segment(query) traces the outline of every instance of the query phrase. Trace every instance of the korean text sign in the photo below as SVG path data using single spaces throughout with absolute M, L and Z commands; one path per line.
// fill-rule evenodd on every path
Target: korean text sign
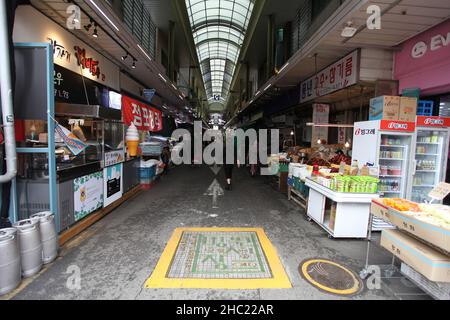
M 125 96 L 123 96 L 122 101 L 123 119 L 126 125 L 130 125 L 133 121 L 138 130 L 144 131 L 157 132 L 163 130 L 162 116 L 162 112 L 154 108 L 148 106 L 138 101 Z
M 301 83 L 301 89 L 300 104 L 328 94 L 355 84 L 358 82 L 359 64 L 359 52 L 357 50 L 326 68 L 312 77 Z

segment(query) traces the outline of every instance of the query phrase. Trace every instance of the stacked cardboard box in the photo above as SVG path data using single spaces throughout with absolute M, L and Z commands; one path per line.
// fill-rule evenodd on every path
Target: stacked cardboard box
M 416 120 L 417 108 L 418 102 L 417 98 L 406 97 L 392 96 L 381 96 L 370 100 L 370 107 L 369 120 L 387 120 L 396 121 L 415 122 Z

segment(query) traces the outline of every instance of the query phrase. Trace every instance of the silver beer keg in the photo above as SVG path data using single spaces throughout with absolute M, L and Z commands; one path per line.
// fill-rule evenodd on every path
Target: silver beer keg
M 21 279 L 21 267 L 19 243 L 17 235 L 17 230 L 13 228 L 8 228 L 6 229 L 0 229 L 0 296 L 9 293 L 19 286 Z
M 50 212 L 41 212 L 43 213 L 38 213 L 32 216 L 31 219 L 39 221 L 40 225 L 40 232 L 43 250 L 43 263 L 48 264 L 54 261 L 58 254 L 58 247 L 59 249 L 58 240 L 58 236 L 56 231 L 55 216 Z
M 28 219 L 17 222 L 13 225 L 17 230 L 18 234 L 20 249 L 22 270 L 22 274 L 25 278 L 30 277 L 36 274 L 41 270 L 43 265 L 42 252 L 42 245 L 39 224 L 39 220 L 33 219 Z

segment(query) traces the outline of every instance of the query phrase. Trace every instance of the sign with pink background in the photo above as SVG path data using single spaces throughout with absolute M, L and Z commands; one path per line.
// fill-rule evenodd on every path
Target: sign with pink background
M 395 68 L 394 73 L 395 79 L 400 80 L 400 94 L 404 88 L 420 88 L 423 95 L 427 95 L 440 94 L 450 92 L 450 20 L 442 23 L 402 44 L 402 50 L 395 54 Z

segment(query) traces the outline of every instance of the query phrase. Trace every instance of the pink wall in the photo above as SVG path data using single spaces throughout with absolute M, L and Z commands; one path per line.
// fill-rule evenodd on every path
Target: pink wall
M 395 59 L 394 78 L 400 81 L 400 92 L 405 88 L 422 88 L 422 95 L 446 93 L 450 91 L 450 20 L 447 21 L 409 40 L 402 44 L 402 51 L 395 53 Z

